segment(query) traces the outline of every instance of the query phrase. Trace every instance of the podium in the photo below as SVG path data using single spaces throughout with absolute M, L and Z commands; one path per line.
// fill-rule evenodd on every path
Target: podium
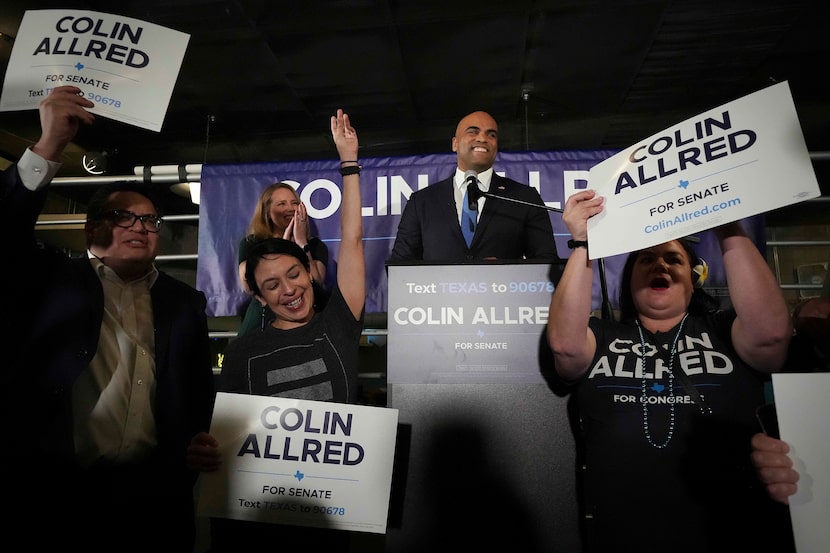
M 535 262 L 437 265 L 420 263 L 388 265 L 387 405 L 399 411 L 399 448 L 386 541 L 386 552 L 441 551 L 505 551 L 540 552 L 581 550 L 574 436 L 568 414 L 568 396 L 550 380 L 553 360 L 544 335 L 553 284 L 550 274 L 562 266 Z

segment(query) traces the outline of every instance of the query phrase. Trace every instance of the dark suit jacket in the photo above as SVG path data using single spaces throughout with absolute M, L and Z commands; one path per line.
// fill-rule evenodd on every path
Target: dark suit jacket
M 472 243 L 468 249 L 462 234 L 455 203 L 453 176 L 411 194 L 406 204 L 400 220 L 394 245 L 388 262 L 421 260 L 439 262 L 471 261 L 492 258 L 512 260 L 531 259 L 558 259 L 549 213 L 544 209 L 491 198 L 485 200 Z M 534 188 L 494 174 L 489 189 L 490 193 L 544 206 L 541 196 Z
M 15 285 L 2 291 L 4 308 L 2 330 L 7 340 L 0 375 L 0 424 L 3 448 L 1 465 L 7 467 L 6 476 L 19 479 L 28 497 L 37 497 L 37 483 L 60 488 L 61 507 L 51 515 L 62 517 L 73 511 L 72 488 L 88 471 L 79 471 L 74 460 L 72 404 L 72 386 L 96 353 L 104 309 L 103 288 L 87 256 L 71 259 L 56 250 L 37 246 L 33 228 L 48 193 L 46 188 L 34 193 L 24 188 L 13 166 L 0 177 L 0 237 L 4 249 L 14 255 L 7 258 L 6 275 L 14 277 Z M 151 498 L 155 492 L 176 501 L 192 499 L 196 473 L 186 470 L 186 449 L 193 435 L 209 428 L 214 396 L 213 379 L 204 294 L 161 272 L 151 291 L 155 337 L 156 386 L 154 409 L 158 446 L 149 461 L 133 468 L 126 488 L 109 492 L 121 496 L 136 492 Z M 192 501 L 182 507 L 181 513 L 192 512 Z M 25 509 L 19 509 L 20 515 L 26 517 Z M 78 493 L 95 494 L 87 489 Z

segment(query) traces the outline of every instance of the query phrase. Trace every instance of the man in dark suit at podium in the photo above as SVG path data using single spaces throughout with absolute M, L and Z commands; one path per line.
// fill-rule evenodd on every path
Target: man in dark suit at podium
M 458 124 L 452 142 L 452 150 L 457 153 L 457 167 L 453 176 L 412 193 L 401 216 L 389 262 L 413 261 L 417 260 L 441 262 L 505 259 L 511 260 L 530 259 L 558 259 L 551 222 L 540 195 L 534 188 L 494 174 L 493 166 L 498 150 L 498 124 L 487 112 L 477 111 L 464 117 Z M 465 193 L 467 189 L 467 177 L 470 171 L 476 172 L 479 188 L 484 192 L 538 205 L 539 207 L 503 200 L 481 197 L 468 203 Z M 471 242 L 466 243 L 464 230 L 468 230 Z M 467 214 L 464 207 L 476 207 Z

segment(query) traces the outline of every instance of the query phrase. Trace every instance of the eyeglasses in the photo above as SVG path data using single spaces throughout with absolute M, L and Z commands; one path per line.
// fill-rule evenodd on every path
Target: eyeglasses
M 164 221 L 156 215 L 151 214 L 139 215 L 127 210 L 113 210 L 102 214 L 100 218 L 111 220 L 117 226 L 124 228 L 129 228 L 133 226 L 137 220 L 141 221 L 143 228 L 149 232 L 154 233 L 158 233 Z

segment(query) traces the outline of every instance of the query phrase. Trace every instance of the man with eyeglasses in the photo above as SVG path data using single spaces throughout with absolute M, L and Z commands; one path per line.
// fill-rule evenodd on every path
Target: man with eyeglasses
M 47 198 L 48 184 L 60 166 L 59 158 L 82 124 L 91 124 L 95 117 L 86 110 L 94 105 L 76 87 L 65 86 L 54 89 L 39 105 L 42 135 L 0 179 L 0 238 L 8 255 L 7 278 L 14 276 L 15 286 L 3 291 L 3 361 L 0 367 L 0 441 L 5 449 L 0 454 L 8 519 L 5 529 L 34 550 L 79 548 L 84 551 L 170 551 L 192 553 L 195 541 L 193 497 L 196 474 L 186 469 L 186 449 L 192 435 L 208 430 L 214 394 L 204 294 L 155 268 L 162 221 L 149 184 L 125 182 L 108 183 L 96 189 L 87 205 L 86 255 L 74 259 L 37 245 L 33 228 Z

